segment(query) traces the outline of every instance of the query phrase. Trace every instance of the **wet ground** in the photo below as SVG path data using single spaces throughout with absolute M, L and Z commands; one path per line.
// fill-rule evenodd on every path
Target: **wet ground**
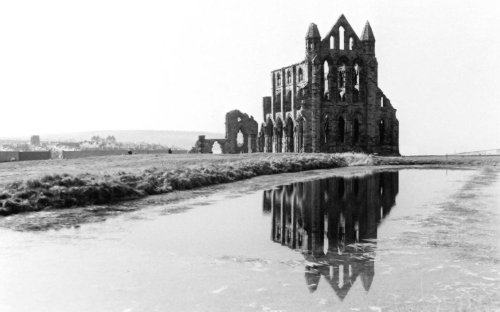
M 494 168 L 466 170 L 422 169 L 378 170 L 367 168 L 345 168 L 257 178 L 232 184 L 173 194 L 107 207 L 98 207 L 12 216 L 0 220 L 0 311 L 450 311 L 498 311 L 500 304 L 500 172 Z

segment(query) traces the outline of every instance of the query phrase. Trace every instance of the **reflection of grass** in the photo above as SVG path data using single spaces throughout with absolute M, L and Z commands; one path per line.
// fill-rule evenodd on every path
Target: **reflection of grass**
M 346 153 L 344 154 L 301 154 L 275 155 L 263 154 L 223 161 L 219 158 L 208 158 L 196 164 L 189 164 L 178 166 L 166 166 L 149 168 L 137 173 L 118 171 L 111 174 L 51 174 L 38 178 L 33 178 L 7 184 L 0 196 L 1 207 L 0 215 L 8 215 L 22 212 L 43 210 L 49 208 L 65 208 L 83 206 L 95 204 L 105 204 L 123 200 L 138 198 L 150 195 L 167 193 L 176 190 L 182 190 L 211 185 L 236 181 L 264 175 L 341 167 L 352 165 L 371 165 L 371 157 L 361 154 Z

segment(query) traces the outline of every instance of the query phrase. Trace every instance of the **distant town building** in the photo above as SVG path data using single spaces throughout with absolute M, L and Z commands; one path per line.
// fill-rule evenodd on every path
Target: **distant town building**
M 39 146 L 41 145 L 40 140 L 40 136 L 38 135 L 34 135 L 32 136 L 31 137 L 30 142 L 32 146 Z

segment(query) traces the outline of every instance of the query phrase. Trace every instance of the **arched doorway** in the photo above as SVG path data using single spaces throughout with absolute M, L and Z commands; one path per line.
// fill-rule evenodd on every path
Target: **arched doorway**
M 293 122 L 291 118 L 288 118 L 287 121 L 285 129 L 286 143 L 285 152 L 294 152 L 294 127 Z
M 237 134 L 236 139 L 237 146 L 240 150 L 243 146 L 244 142 L 244 137 L 241 129 L 240 129 Z
M 274 137 L 275 149 L 274 151 L 278 153 L 284 152 L 283 151 L 282 141 L 283 133 L 283 124 L 281 120 L 282 119 L 277 119 L 276 126 L 274 130 L 275 132 Z
M 212 147 L 212 153 L 215 154 L 222 154 L 222 146 L 218 143 L 220 142 L 214 142 L 213 146 Z
M 269 119 L 268 118 L 267 124 L 265 128 L 265 147 L 264 151 L 267 152 L 271 153 L 273 150 L 272 146 L 273 144 L 273 124 L 271 120 Z

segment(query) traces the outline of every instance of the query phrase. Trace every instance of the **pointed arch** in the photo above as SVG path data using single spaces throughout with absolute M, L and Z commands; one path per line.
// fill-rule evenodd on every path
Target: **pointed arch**
M 269 153 L 273 151 L 273 147 L 272 149 L 273 144 L 274 130 L 273 132 L 274 126 L 272 121 L 269 117 L 266 122 L 265 129 L 264 134 L 265 132 L 264 141 L 264 152 L 268 152 Z
M 323 126 L 321 140 L 322 138 L 322 144 L 328 144 L 329 140 L 330 128 L 330 119 L 328 114 L 327 113 L 324 117 L 323 122 Z
M 236 136 L 236 144 L 238 148 L 242 148 L 244 143 L 244 135 L 242 129 L 240 128 L 237 133 Z
M 305 122 L 304 118 L 300 115 L 299 115 L 296 120 L 295 133 L 295 152 L 300 153 L 304 152 L 304 145 L 303 147 L 304 142 L 303 137 L 304 139 L 304 122 Z
M 281 119 L 282 118 L 278 118 L 277 117 L 276 122 L 274 129 L 274 152 L 280 153 L 281 151 L 282 153 L 282 147 L 283 127 L 283 123 Z
M 274 98 L 274 105 L 273 103 L 274 112 L 281 112 L 281 97 L 282 95 L 280 90 L 279 94 L 278 92 Z
M 257 143 L 258 147 L 257 145 L 258 152 L 264 152 L 265 150 L 265 127 L 266 127 L 265 123 L 262 123 L 258 134 Z
M 292 116 L 288 116 L 285 127 L 285 152 L 294 152 L 294 123 L 291 117 Z
M 303 75 L 303 71 L 301 67 L 299 67 L 298 70 L 298 75 L 297 73 L 298 79 L 299 80 L 297 81 L 302 82 L 304 78 Z
M 330 37 L 330 42 L 329 40 L 330 45 L 330 49 L 333 50 L 335 49 L 335 38 L 332 34 Z
M 345 46 L 345 28 L 342 26 L 341 25 L 338 29 L 339 37 L 339 50 L 344 50 Z
M 324 80 L 323 87 L 323 97 L 325 100 L 329 100 L 330 99 L 330 95 L 329 76 L 329 64 L 327 60 L 325 60 L 323 64 L 323 82 Z
M 283 114 L 284 113 L 288 112 L 292 110 L 292 94 L 291 90 L 287 90 L 286 97 L 285 96 L 284 110 Z
M 347 58 L 346 57 L 342 57 L 338 59 L 337 64 L 337 97 L 340 102 L 344 102 L 346 98 L 345 99 L 346 92 L 346 88 L 347 64 L 349 63 Z

